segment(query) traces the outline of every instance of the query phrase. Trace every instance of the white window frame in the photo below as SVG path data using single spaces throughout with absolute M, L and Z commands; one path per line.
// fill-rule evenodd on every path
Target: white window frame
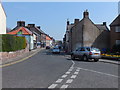
M 120 32 L 120 26 L 116 26 L 115 31 L 116 32 Z
M 116 40 L 116 45 L 120 45 L 120 40 Z

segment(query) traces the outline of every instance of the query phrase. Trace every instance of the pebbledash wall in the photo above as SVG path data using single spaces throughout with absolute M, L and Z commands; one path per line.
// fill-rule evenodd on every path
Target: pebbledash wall
M 0 34 L 6 34 L 6 14 L 2 5 L 1 0 L 0 2 Z

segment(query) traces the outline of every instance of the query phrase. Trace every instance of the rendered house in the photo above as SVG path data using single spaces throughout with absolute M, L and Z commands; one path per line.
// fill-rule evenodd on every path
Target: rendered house
M 116 18 L 110 25 L 110 45 L 111 49 L 114 45 L 119 45 L 120 43 L 120 13 Z
M 107 27 L 106 22 L 103 22 L 103 24 L 94 24 L 89 17 L 89 12 L 86 10 L 83 14 L 83 18 L 82 20 L 76 19 L 74 20 L 74 24 L 69 24 L 67 20 L 67 30 L 66 37 L 64 38 L 65 40 L 63 41 L 66 41 L 66 46 L 64 46 L 68 48 L 66 48 L 67 50 L 65 51 L 70 52 L 74 50 L 79 47 L 94 47 L 98 48 L 102 50 L 102 49 L 109 48 L 110 44 L 109 46 L 109 36 L 110 32 L 108 28 Z
M 9 34 L 17 36 L 21 36 L 26 38 L 27 42 L 29 45 L 29 50 L 32 50 L 34 46 L 33 39 L 34 41 L 34 34 L 28 29 L 23 26 L 25 26 L 25 22 L 24 21 L 21 21 L 17 22 L 17 27 L 16 27 L 11 31 L 6 34 Z
M 6 14 L 3 7 L 1 1 L 0 3 L 0 34 L 6 34 Z
M 46 46 L 50 46 L 50 47 L 54 45 L 54 39 L 48 35 L 46 35 Z

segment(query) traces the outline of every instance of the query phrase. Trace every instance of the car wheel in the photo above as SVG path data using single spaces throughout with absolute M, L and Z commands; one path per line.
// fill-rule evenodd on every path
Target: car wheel
M 95 62 L 99 61 L 99 59 L 94 59 L 94 63 Z
M 75 57 L 72 53 L 71 58 L 73 61 L 75 58 Z
M 86 55 L 84 55 L 83 58 L 84 61 L 88 61 L 88 59 Z

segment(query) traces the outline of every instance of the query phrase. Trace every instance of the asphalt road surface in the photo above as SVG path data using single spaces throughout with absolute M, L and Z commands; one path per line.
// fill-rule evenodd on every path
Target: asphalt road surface
M 49 89 L 56 88 L 118 88 L 118 79 L 120 78 L 118 72 L 118 64 L 107 63 L 99 61 L 100 62 L 91 62 L 93 61 L 88 62 L 75 60 L 73 61 L 66 55 L 63 54 L 65 53 L 57 54 L 53 54 L 48 50 L 41 50 L 41 51 L 32 57 L 22 62 L 2 68 L 2 84 L 3 88 L 51 88 Z

